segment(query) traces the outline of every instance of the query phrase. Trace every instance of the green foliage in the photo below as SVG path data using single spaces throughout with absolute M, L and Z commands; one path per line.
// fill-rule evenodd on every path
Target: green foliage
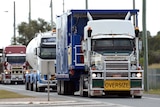
M 27 45 L 30 41 L 33 37 L 34 39 L 35 34 L 41 31 L 42 32 L 50 31 L 51 29 L 51 28 L 50 24 L 43 19 L 39 18 L 37 19 L 39 20 L 31 20 L 31 21 L 30 23 L 22 22 L 20 22 L 22 23 L 18 25 L 18 29 L 19 35 L 20 36 L 16 37 L 16 40 L 17 44 L 22 44 L 27 46 Z M 55 22 L 54 25 L 55 27 Z
M 160 31 L 156 33 L 158 34 L 155 36 L 151 36 L 149 30 L 147 33 L 148 42 L 147 40 L 148 44 L 148 63 L 149 65 L 157 63 L 160 63 L 160 44 L 159 46 L 160 38 Z M 142 49 L 142 53 L 140 55 L 140 63 L 142 63 L 142 59 L 145 58 L 143 56 L 144 52 Z M 140 34 L 141 36 L 142 37 L 142 31 Z M 144 40 L 143 39 L 143 38 L 140 39 Z
M 144 59 L 141 57 L 139 62 L 141 66 L 145 65 L 142 63 L 144 63 Z

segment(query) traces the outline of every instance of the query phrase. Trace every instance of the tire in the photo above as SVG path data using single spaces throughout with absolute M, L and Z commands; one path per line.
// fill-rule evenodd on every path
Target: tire
M 141 98 L 143 97 L 141 96 L 134 96 L 134 98 L 142 99 Z
M 28 90 L 29 90 L 29 83 L 27 82 L 25 82 L 25 89 Z
M 57 80 L 57 94 L 60 95 L 61 95 L 61 81 L 59 80 Z
M 29 90 L 32 91 L 33 91 L 33 83 L 29 83 Z
M 88 95 L 88 92 L 83 91 L 84 87 L 84 80 L 83 82 L 84 78 L 84 75 L 82 75 L 81 74 L 79 87 L 80 91 L 80 96 L 85 97 L 89 96 Z
M 33 91 L 38 92 L 37 85 L 37 83 L 33 83 Z
M 39 92 L 44 92 L 45 90 L 45 88 L 41 87 L 40 87 L 36 90 Z

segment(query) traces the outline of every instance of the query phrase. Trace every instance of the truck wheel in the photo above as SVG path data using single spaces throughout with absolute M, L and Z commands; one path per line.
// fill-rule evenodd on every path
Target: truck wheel
M 64 87 L 63 85 L 64 91 L 64 95 L 74 95 L 74 83 L 71 81 L 64 81 Z
M 61 95 L 61 81 L 59 80 L 57 80 L 57 94 L 60 95 Z
M 38 88 L 38 92 L 44 92 L 46 90 L 44 89 L 46 88 L 40 87 Z
M 94 97 L 91 95 L 91 92 L 89 84 L 88 85 L 88 97 L 90 98 Z
M 29 90 L 32 91 L 33 91 L 33 83 L 29 83 Z
M 38 92 L 37 85 L 37 83 L 33 83 L 33 91 Z
M 141 99 L 143 97 L 141 96 L 134 96 L 134 98 L 138 98 Z
M 25 82 L 25 89 L 28 90 L 29 90 L 29 83 L 27 82 Z
M 80 87 L 80 96 L 85 97 L 89 96 L 88 95 L 88 92 L 83 91 L 84 89 L 84 76 L 86 75 L 81 75 L 80 80 L 79 89 Z
M 91 98 L 92 97 L 91 94 L 90 90 L 88 90 L 88 97 Z
M 75 89 L 74 83 L 71 81 L 69 82 L 68 91 L 69 96 L 70 95 L 74 95 Z

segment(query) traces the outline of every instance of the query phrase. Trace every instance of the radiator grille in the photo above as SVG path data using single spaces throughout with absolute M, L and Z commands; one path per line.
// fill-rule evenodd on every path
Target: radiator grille
M 106 70 L 127 70 L 128 68 L 128 63 L 106 63 Z

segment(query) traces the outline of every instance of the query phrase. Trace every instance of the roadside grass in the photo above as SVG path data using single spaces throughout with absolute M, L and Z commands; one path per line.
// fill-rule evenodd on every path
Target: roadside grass
M 146 94 L 151 94 L 160 95 L 160 89 L 150 89 L 150 90 L 146 92 L 146 91 L 143 92 Z
M 0 90 L 0 99 L 14 98 L 28 98 L 32 96 L 30 96 L 24 95 L 13 92 L 5 90 Z

